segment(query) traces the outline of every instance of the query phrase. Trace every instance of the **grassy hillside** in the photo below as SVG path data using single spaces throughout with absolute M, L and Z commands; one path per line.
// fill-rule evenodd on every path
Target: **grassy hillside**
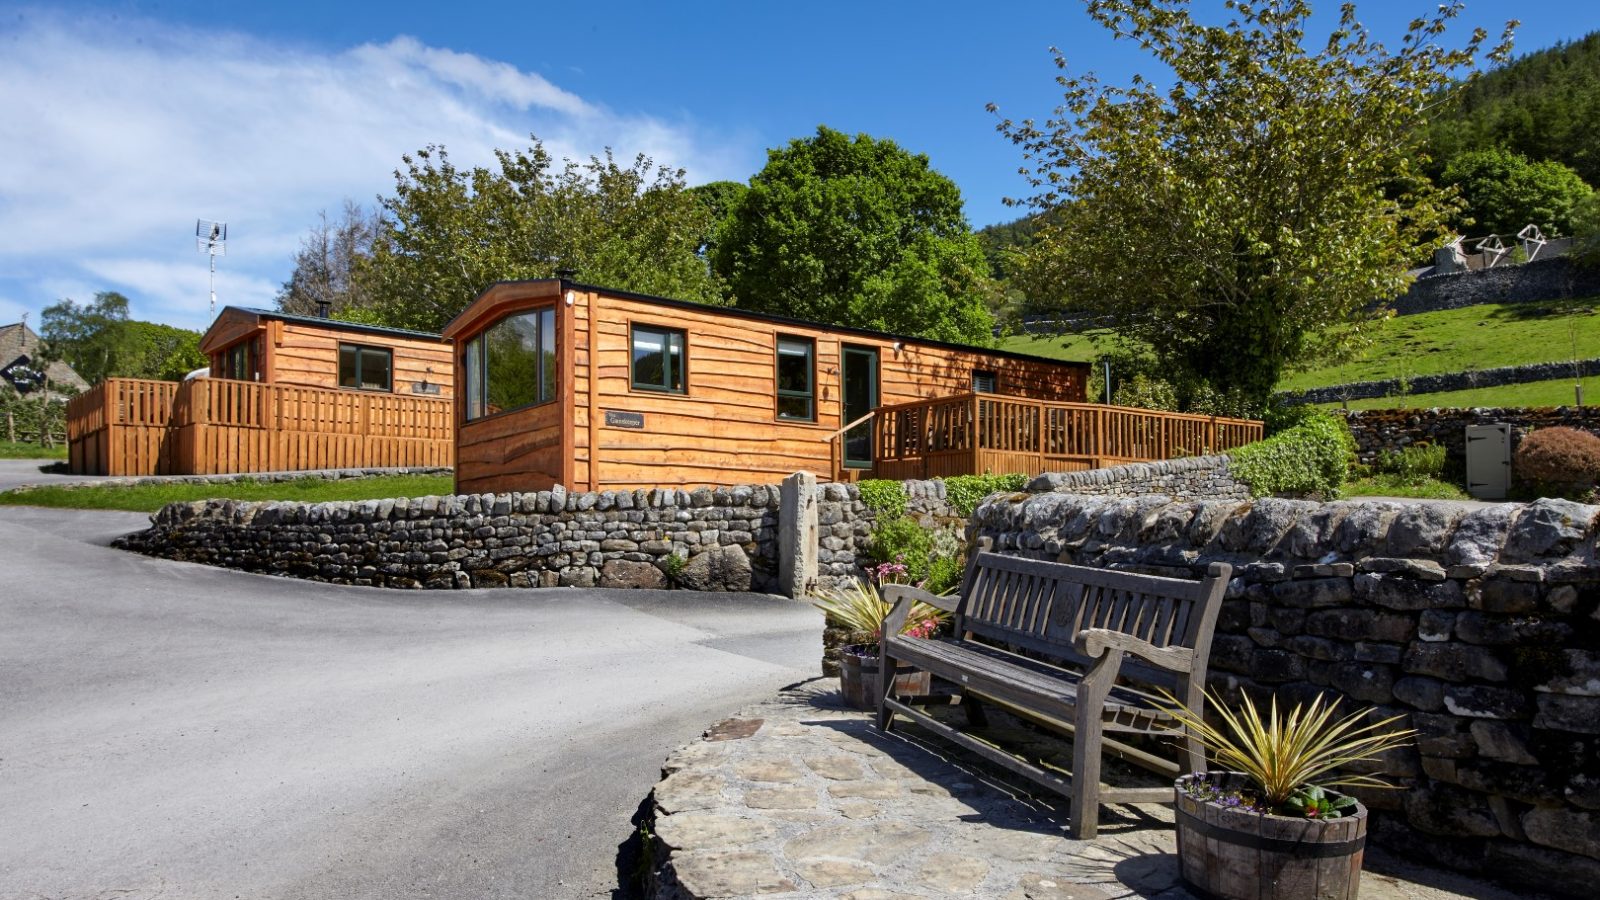
M 1573 405 L 1575 401 L 1574 381 L 1569 379 L 1460 391 L 1407 395 L 1403 397 L 1377 398 L 1350 401 L 1349 407 L 1355 409 L 1377 409 L 1451 407 L 1457 408 L 1480 407 L 1540 407 Z M 1585 405 L 1600 405 L 1600 377 L 1587 377 L 1582 380 Z M 1333 409 L 1341 404 L 1324 404 Z
M 1290 375 L 1279 384 L 1280 390 L 1294 390 L 1345 383 L 1490 368 L 1520 364 L 1571 360 L 1575 341 L 1577 358 L 1600 357 L 1600 314 L 1595 305 L 1600 298 L 1592 298 L 1575 307 L 1546 306 L 1539 304 L 1488 305 L 1394 318 L 1387 323 L 1375 344 L 1357 360 Z
M 1453 372 L 1539 362 L 1564 361 L 1573 358 L 1575 341 L 1577 358 L 1600 358 L 1600 298 L 1591 298 L 1573 305 L 1513 304 L 1480 306 L 1394 318 L 1385 324 L 1375 344 L 1354 361 L 1292 374 L 1280 382 L 1280 390 L 1294 390 L 1353 382 Z M 1099 354 L 1096 338 L 1104 345 L 1106 331 L 1059 337 L 1015 336 L 1003 339 L 999 346 L 1008 350 L 1059 359 L 1091 361 Z M 1518 387 L 1493 390 L 1516 392 Z M 1392 405 L 1392 401 L 1377 401 L 1378 405 Z

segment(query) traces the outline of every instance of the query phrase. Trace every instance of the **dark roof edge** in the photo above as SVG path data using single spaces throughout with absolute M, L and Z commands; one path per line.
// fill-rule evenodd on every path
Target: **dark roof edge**
M 996 348 L 989 348 L 847 326 L 833 325 L 774 314 L 663 297 L 607 287 L 560 279 L 560 290 L 575 289 L 600 293 L 674 308 L 728 315 L 735 317 L 862 336 L 908 342 L 923 345 L 1056 365 L 1090 366 L 1090 362 L 1057 359 Z M 559 279 L 525 279 L 494 282 L 483 290 L 479 296 L 500 285 L 548 283 Z
M 313 316 L 307 316 L 257 308 L 234 306 L 229 305 L 224 311 L 229 308 L 263 317 L 363 333 L 392 335 L 436 340 L 442 343 L 444 339 L 441 334 L 338 320 Z

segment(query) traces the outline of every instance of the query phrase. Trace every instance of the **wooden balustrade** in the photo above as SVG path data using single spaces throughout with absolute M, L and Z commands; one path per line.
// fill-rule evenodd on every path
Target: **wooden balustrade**
M 990 394 L 973 393 L 879 408 L 875 420 L 875 477 L 905 479 L 981 473 L 1071 471 L 1225 451 L 1259 439 L 1263 436 L 1262 422 L 1094 404 L 1050 402 Z
M 175 474 L 215 474 L 360 467 L 451 466 L 454 458 L 453 409 L 451 400 L 198 377 L 181 383 L 111 379 L 68 401 L 69 464 L 74 473 L 118 475 Z

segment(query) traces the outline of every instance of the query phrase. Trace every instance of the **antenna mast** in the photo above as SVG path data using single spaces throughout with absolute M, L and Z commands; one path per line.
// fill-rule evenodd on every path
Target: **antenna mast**
M 215 285 L 216 257 L 226 255 L 227 223 L 201 219 L 197 219 L 196 230 L 197 251 L 208 253 L 210 265 L 210 312 L 215 315 L 216 297 Z

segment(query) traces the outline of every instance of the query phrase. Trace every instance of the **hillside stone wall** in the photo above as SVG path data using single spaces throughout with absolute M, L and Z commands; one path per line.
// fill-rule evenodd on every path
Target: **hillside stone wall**
M 1420 278 L 1412 284 L 1407 293 L 1390 304 L 1397 314 L 1404 315 L 1460 308 L 1474 305 L 1537 302 L 1586 297 L 1600 294 L 1600 269 L 1583 268 L 1568 257 L 1559 256 L 1520 265 L 1507 265 L 1486 269 Z
M 1404 394 L 1422 394 L 1473 389 L 1587 376 L 1600 374 L 1600 357 L 1572 362 L 1551 362 L 1420 376 L 1405 380 L 1395 379 L 1356 382 L 1284 393 L 1277 396 L 1293 404 L 1318 404 L 1384 397 L 1395 397 L 1397 402 L 1404 402 Z
M 1509 408 L 1348 410 L 1341 411 L 1356 440 L 1358 457 L 1362 463 L 1371 465 L 1383 451 L 1395 451 L 1419 442 L 1443 445 L 1446 449 L 1448 463 L 1459 470 L 1465 462 L 1465 430 L 1468 425 L 1506 423 L 1512 426 L 1511 438 L 1513 451 L 1527 433 L 1536 428 L 1560 426 L 1584 429 L 1600 435 L 1600 407 Z
M 1211 684 L 1230 697 L 1245 691 L 1294 703 L 1329 690 L 1382 716 L 1398 714 L 1420 732 L 1415 746 L 1389 755 L 1385 768 L 1405 790 L 1357 792 L 1374 811 L 1374 838 L 1399 849 L 1432 856 L 1442 863 L 1518 879 L 1540 888 L 1587 896 L 1600 878 L 1600 586 L 1595 507 L 1557 500 L 1476 508 L 1440 503 L 1262 501 L 1178 502 L 1159 496 L 1117 498 L 1040 493 L 1026 498 L 991 497 L 974 514 L 973 528 L 1007 554 L 1195 578 L 1214 560 L 1235 564 L 1210 661 Z

